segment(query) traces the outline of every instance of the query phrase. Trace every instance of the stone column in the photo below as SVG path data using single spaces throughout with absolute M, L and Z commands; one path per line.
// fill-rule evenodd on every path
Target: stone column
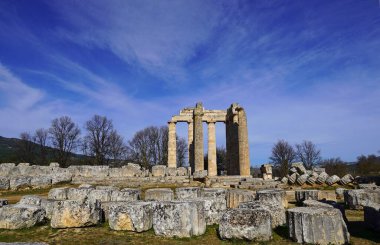
M 215 122 L 211 122 L 208 122 L 208 176 L 217 176 L 217 167 L 216 148 L 216 141 L 215 126 Z
M 248 133 L 247 126 L 247 122 L 246 115 L 244 109 L 240 107 L 239 109 L 238 107 L 238 116 L 239 122 L 238 126 L 239 156 L 239 163 L 240 175 L 243 176 L 249 176 L 250 174 L 250 169 L 249 150 Z
M 194 126 L 192 121 L 189 121 L 188 124 L 188 156 L 189 166 L 191 167 L 192 173 L 194 170 L 194 136 L 193 134 Z
M 177 167 L 176 158 L 176 122 L 170 121 L 168 127 L 169 131 L 168 132 L 168 167 L 176 168 Z
M 203 108 L 202 103 L 197 103 L 195 108 L 194 111 L 194 121 L 193 119 L 194 128 L 194 171 L 197 171 L 204 170 L 204 156 L 203 135 L 203 124 L 202 120 L 203 112 Z

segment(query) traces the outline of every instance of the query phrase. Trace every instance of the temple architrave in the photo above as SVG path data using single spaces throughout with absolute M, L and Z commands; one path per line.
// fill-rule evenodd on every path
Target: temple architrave
M 182 109 L 178 115 L 173 116 L 169 122 L 168 157 L 168 167 L 177 167 L 176 156 L 176 122 L 184 122 L 188 123 L 188 157 L 192 172 L 197 171 L 205 170 L 204 157 L 203 122 L 206 122 L 208 126 L 208 170 L 208 176 L 217 176 L 217 170 L 216 146 L 215 125 L 218 121 L 225 123 L 226 129 L 226 149 L 227 153 L 226 160 L 226 169 L 228 175 L 233 175 L 250 176 L 249 145 L 248 140 L 247 119 L 244 109 L 236 103 L 232 104 L 227 110 L 205 110 L 200 102 L 194 107 Z

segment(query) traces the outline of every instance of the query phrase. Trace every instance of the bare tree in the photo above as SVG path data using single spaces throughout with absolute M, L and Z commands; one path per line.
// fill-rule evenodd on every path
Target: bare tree
M 83 150 L 86 155 L 92 156 L 95 164 L 98 165 L 107 165 L 110 163 L 111 159 L 115 160 L 119 160 L 125 152 L 125 147 L 123 142 L 123 138 L 119 135 L 115 129 L 111 120 L 104 116 L 94 115 L 90 120 L 86 122 L 85 126 L 87 133 L 84 138 L 83 145 Z
M 24 132 L 20 134 L 20 139 L 21 139 L 18 143 L 18 149 L 21 160 L 25 162 L 33 162 L 35 158 L 35 145 L 31 136 L 30 133 L 26 132 Z
M 161 165 L 166 165 L 167 163 L 168 157 L 167 153 L 168 149 L 168 126 L 157 127 L 151 126 L 137 132 L 132 139 L 133 140 L 128 141 L 127 148 L 127 155 L 128 159 L 138 163 L 145 168 L 150 168 L 154 165 L 160 164 Z M 187 144 L 185 140 L 177 137 L 177 164 L 182 167 L 185 163 L 187 149 Z
M 321 162 L 321 152 L 316 146 L 313 142 L 304 140 L 301 144 L 296 144 L 296 152 L 297 160 L 302 161 L 305 166 L 308 169 L 313 169 L 311 168 Z
M 50 139 L 51 137 L 52 146 L 57 149 L 57 159 L 61 165 L 65 167 L 67 166 L 70 155 L 75 150 L 79 143 L 79 139 L 80 131 L 79 127 L 74 123 L 70 117 L 66 116 L 62 116 L 53 120 L 49 129 Z
M 39 158 L 40 164 L 44 165 L 48 163 L 47 160 L 47 143 L 48 135 L 49 131 L 45 129 L 41 128 L 36 130 L 34 135 L 33 138 L 35 143 L 39 145 Z
M 276 168 L 278 168 L 281 176 L 286 176 L 288 173 L 289 166 L 291 162 L 295 159 L 296 155 L 296 154 L 293 148 L 289 143 L 284 140 L 280 140 L 273 146 L 272 151 L 272 153 L 270 158 L 271 162 L 275 165 Z
M 343 176 L 348 173 L 348 165 L 344 162 L 338 157 L 339 158 L 332 158 L 326 159 L 321 162 L 321 166 L 325 168 L 326 173 L 330 175 L 337 175 L 342 177 Z

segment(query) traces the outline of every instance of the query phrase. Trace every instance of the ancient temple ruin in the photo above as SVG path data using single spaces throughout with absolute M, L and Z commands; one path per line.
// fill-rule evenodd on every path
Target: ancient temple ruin
M 227 110 L 206 110 L 201 103 L 197 103 L 195 107 L 185 108 L 180 111 L 179 115 L 173 116 L 169 122 L 168 157 L 168 167 L 176 168 L 176 122 L 184 122 L 188 123 L 188 153 L 189 161 L 192 171 L 201 171 L 205 169 L 204 157 L 203 122 L 206 122 L 208 126 L 208 165 L 207 163 L 208 176 L 217 176 L 217 170 L 216 146 L 215 125 L 218 121 L 225 123 L 226 129 L 226 169 L 228 175 L 233 175 L 250 176 L 249 145 L 248 140 L 247 119 L 244 109 L 236 103 L 232 104 Z

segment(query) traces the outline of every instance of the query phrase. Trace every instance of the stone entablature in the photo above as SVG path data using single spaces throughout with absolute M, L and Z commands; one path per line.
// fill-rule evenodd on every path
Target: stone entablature
M 249 146 L 248 139 L 247 121 L 244 109 L 236 103 L 232 104 L 227 110 L 205 110 L 200 102 L 194 107 L 183 108 L 178 115 L 174 115 L 168 123 L 169 132 L 168 147 L 168 167 L 176 167 L 176 122 L 188 122 L 188 153 L 189 163 L 193 172 L 196 172 L 205 170 L 204 157 L 203 134 L 203 122 L 206 122 L 208 126 L 208 176 L 217 176 L 217 170 L 216 147 L 215 123 L 222 122 L 226 124 L 227 175 L 233 175 L 250 176 Z

